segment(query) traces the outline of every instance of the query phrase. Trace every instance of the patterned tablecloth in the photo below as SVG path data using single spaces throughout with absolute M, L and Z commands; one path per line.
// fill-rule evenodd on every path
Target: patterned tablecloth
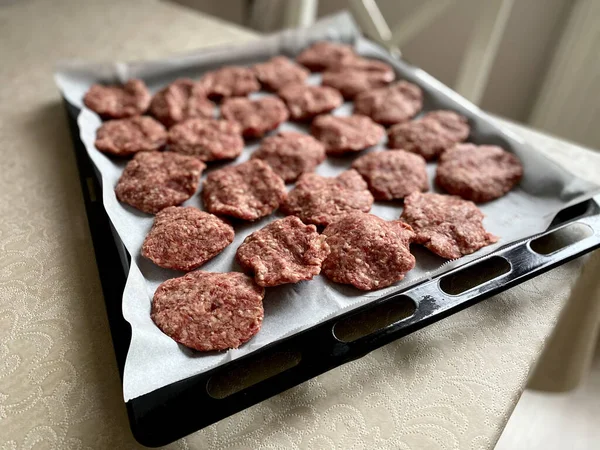
M 201 47 L 253 39 L 252 33 L 173 5 L 153 0 L 103 0 L 24 0 L 0 6 L 0 154 L 2 158 L 0 181 L 0 449 L 138 448 L 129 430 L 78 179 L 65 113 L 52 78 L 53 65 L 58 59 L 78 58 L 105 60 L 156 58 Z M 395 448 L 492 448 L 562 312 L 572 308 L 571 290 L 599 261 L 598 252 L 590 258 L 579 259 L 355 361 L 172 444 L 169 448 Z M 529 140 L 585 178 L 600 173 L 600 156 L 570 144 L 515 127 Z M 573 321 L 587 324 L 594 330 L 593 320 L 584 318 Z

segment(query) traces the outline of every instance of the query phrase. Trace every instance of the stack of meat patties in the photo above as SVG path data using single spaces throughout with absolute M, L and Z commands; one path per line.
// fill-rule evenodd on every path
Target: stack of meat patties
M 475 203 L 488 202 L 507 194 L 520 180 L 524 169 L 515 155 L 497 146 L 466 143 L 471 131 L 467 118 L 450 110 L 423 112 L 423 92 L 416 84 L 397 79 L 393 67 L 382 61 L 359 56 L 350 45 L 319 41 L 299 54 L 295 61 L 281 55 L 251 67 L 226 66 L 203 75 L 199 80 L 177 79 L 152 96 L 143 81 L 134 79 L 120 86 L 93 85 L 84 97 L 85 105 L 106 120 L 97 131 L 96 149 L 116 158 L 130 158 L 114 191 L 121 202 L 156 217 L 140 253 L 160 267 L 189 273 L 163 282 L 154 293 L 151 316 L 158 327 L 177 342 L 202 352 L 236 348 L 253 337 L 262 327 L 264 288 L 310 280 L 321 273 L 332 282 L 348 284 L 362 290 L 382 289 L 399 281 L 416 265 L 410 250 L 411 243 L 419 244 L 445 259 L 459 258 L 499 240 L 482 227 L 483 215 Z M 234 241 L 235 227 L 272 215 L 277 210 L 286 214 L 247 236 L 237 250 L 236 260 L 245 272 L 216 273 L 196 270 Z M 200 193 L 205 211 L 180 205 L 197 192 L 201 175 L 208 165 L 235 160 L 242 153 L 247 140 L 260 143 L 247 162 L 211 168 Z M 398 220 L 386 220 L 369 213 L 374 201 L 403 201 L 404 209 Z M 327 157 L 347 163 L 348 169 L 333 179 L 315 174 L 315 170 Z M 288 120 L 307 124 L 310 133 L 274 130 Z M 426 162 L 437 162 L 435 183 L 443 194 L 430 193 Z M 353 115 L 336 115 L 334 111 L 346 101 L 353 102 Z M 321 85 L 307 84 L 311 72 L 322 72 Z M 387 149 L 370 149 L 384 142 L 387 133 Z M 296 183 L 288 193 L 285 183 Z M 264 95 L 249 95 L 262 90 Z

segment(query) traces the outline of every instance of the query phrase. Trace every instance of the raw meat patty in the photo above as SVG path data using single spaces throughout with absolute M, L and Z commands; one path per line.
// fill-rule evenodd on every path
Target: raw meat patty
M 208 94 L 209 98 L 218 99 L 229 97 L 245 96 L 260 89 L 260 85 L 254 73 L 253 69 L 247 67 L 231 66 L 227 66 L 207 73 L 201 78 L 200 83 L 204 88 Z
M 212 172 L 207 176 L 202 193 L 204 204 L 207 210 L 215 214 L 221 214 L 252 221 L 270 214 L 277 209 L 286 196 L 285 183 L 271 168 L 267 163 L 258 159 L 253 159 L 241 164 L 227 167 Z
M 345 58 L 332 64 L 328 67 L 328 71 L 332 71 L 345 72 L 347 71 L 373 73 L 372 74 L 378 73 L 386 76 L 391 82 L 395 77 L 395 73 L 393 67 L 386 63 L 380 60 L 362 57 L 360 56 L 351 57 Z
M 206 90 L 198 83 L 190 79 L 178 79 L 166 87 L 155 94 L 150 105 L 150 113 L 169 128 L 175 124 L 191 118 L 213 118 L 216 105 L 207 98 Z
M 384 88 L 376 89 L 359 94 L 354 101 L 354 112 L 371 117 L 374 121 L 386 126 L 408 121 L 418 113 L 422 108 L 422 92 L 419 87 L 411 83 L 404 81 L 400 81 Z
M 172 127 L 168 132 L 169 150 L 179 153 L 194 156 L 203 161 L 229 160 L 237 158 L 241 153 L 244 147 L 244 141 L 242 137 L 240 125 L 236 122 L 226 120 L 206 119 L 189 119 Z
M 309 280 L 320 273 L 322 263 L 329 253 L 329 248 L 325 241 L 325 237 L 319 235 L 314 225 L 305 225 L 297 216 L 290 216 L 272 222 L 263 228 L 249 235 L 237 250 L 236 257 L 242 267 L 247 271 L 254 274 L 255 281 L 258 285 L 266 287 Z
M 487 232 L 483 227 L 482 222 L 484 215 L 473 202 L 461 199 L 460 197 L 430 193 L 426 194 L 415 192 L 405 198 L 404 203 L 404 208 L 401 219 L 413 227 L 416 236 L 414 241 L 425 246 L 433 252 L 444 258 L 455 259 L 474 252 L 485 246 L 497 242 L 498 238 Z
M 131 79 L 121 86 L 114 85 L 108 86 L 97 84 L 92 85 L 85 95 L 83 100 L 85 105 L 105 119 L 130 117 L 142 114 L 148 109 L 151 100 L 151 96 L 144 82 L 139 79 Z
M 410 226 L 400 221 L 386 221 L 374 215 L 360 212 L 356 212 L 347 215 L 326 227 L 323 233 L 330 248 L 330 254 L 322 264 L 322 271 L 325 276 L 334 282 L 352 285 L 361 290 L 373 290 L 383 288 L 403 279 L 406 273 L 415 267 L 415 259 L 409 250 L 409 245 L 414 237 L 414 232 Z
M 196 192 L 201 174 L 205 167 L 204 163 L 195 158 L 170 152 L 142 152 L 136 154 L 132 160 L 126 166 L 115 188 L 116 195 L 119 200 L 147 213 L 154 214 L 167 207 L 180 204 L 191 197 Z
M 261 137 L 266 133 L 277 128 L 280 124 L 288 119 L 288 111 L 284 103 L 278 97 L 266 97 L 253 100 L 246 98 L 237 98 L 227 99 L 223 104 L 221 108 L 221 113 L 223 117 L 229 120 L 237 122 L 241 125 L 243 136 L 252 138 Z
M 391 77 L 385 73 L 363 71 L 348 69 L 341 71 L 328 71 L 323 73 L 322 80 L 322 84 L 336 89 L 342 94 L 345 99 L 352 100 L 360 93 L 387 86 L 394 78 L 393 73 Z
M 385 134 L 384 128 L 374 122 L 368 117 L 360 115 L 354 115 L 347 117 L 341 117 L 329 115 L 318 116 L 312 123 L 311 134 L 324 143 L 327 155 L 340 155 L 346 153 L 360 151 L 377 144 L 381 141 Z
M 315 174 L 305 174 L 300 177 L 294 189 L 290 191 L 286 200 L 280 208 L 285 214 L 298 216 L 303 222 L 326 226 L 349 212 L 357 211 L 368 212 L 373 204 L 373 197 L 369 191 L 366 183 L 355 170 L 349 170 L 332 179 Z
M 322 84 L 339 90 L 345 98 L 351 100 L 362 92 L 384 87 L 390 83 L 395 79 L 395 73 L 392 67 L 388 64 L 378 60 L 365 58 L 357 56 L 352 58 L 347 58 L 329 67 L 322 77 Z
M 354 49 L 349 45 L 348 45 L 325 41 L 319 41 L 303 51 L 297 56 L 296 61 L 313 71 L 321 71 L 326 69 L 330 66 L 340 62 L 346 58 L 351 58 L 356 56 Z
M 423 115 L 422 120 L 436 122 L 441 125 L 445 132 L 453 137 L 457 143 L 466 140 L 470 133 L 470 126 L 466 117 L 450 110 L 436 110 Z
M 160 285 L 154 295 L 151 312 L 151 318 L 161 331 L 177 342 L 190 348 L 201 351 L 216 351 L 236 348 L 249 340 L 260 330 L 264 314 L 262 302 L 265 289 L 255 284 L 252 278 L 238 272 L 218 273 L 195 271 L 181 277 L 167 280 Z
M 257 158 L 262 160 L 269 164 L 278 175 L 286 182 L 290 182 L 295 181 L 301 174 L 306 173 L 313 172 L 318 165 L 325 160 L 325 150 L 323 144 L 311 136 L 303 133 L 291 132 L 281 132 L 275 136 L 271 136 L 263 139 L 258 150 L 252 154 L 252 158 Z
M 190 271 L 199 267 L 218 254 L 234 240 L 234 231 L 233 227 L 218 217 L 191 207 L 178 207 L 174 206 L 163 209 L 156 214 L 154 223 L 143 244 L 141 252 L 143 256 L 151 260 L 157 265 L 164 268 L 185 271 Z
M 427 191 L 429 187 L 425 161 L 421 156 L 400 150 L 392 151 L 373 152 L 356 159 L 351 166 L 362 175 L 375 199 L 380 200 L 386 200 L 401 199 L 415 191 Z
M 436 183 L 450 193 L 475 202 L 486 202 L 503 196 L 519 182 L 523 174 L 523 168 L 518 158 L 513 154 L 508 152 L 497 146 L 466 144 L 459 144 L 446 151 L 441 155 L 436 173 Z
M 343 103 L 342 95 L 335 89 L 325 86 L 316 86 L 301 84 L 292 84 L 286 86 L 277 93 L 285 102 L 289 110 L 291 119 L 301 121 L 306 121 L 320 114 L 329 112 L 338 107 Z
M 131 118 L 111 120 L 103 123 L 97 131 L 95 143 L 96 148 L 102 152 L 116 156 L 126 157 L 142 151 L 150 151 L 159 150 L 165 145 L 167 138 L 167 133 L 163 125 L 150 117 L 146 116 L 136 116 Z
M 276 91 L 288 84 L 303 83 L 308 77 L 310 72 L 303 67 L 295 63 L 288 58 L 283 56 L 276 56 L 264 63 L 254 65 L 254 71 L 258 79 L 265 88 L 272 91 Z
M 427 114 L 421 119 L 395 125 L 388 130 L 388 147 L 395 149 L 402 149 L 419 154 L 427 160 L 434 160 L 442 153 L 456 144 L 463 141 L 469 136 L 470 128 L 465 117 L 450 111 L 436 111 Z

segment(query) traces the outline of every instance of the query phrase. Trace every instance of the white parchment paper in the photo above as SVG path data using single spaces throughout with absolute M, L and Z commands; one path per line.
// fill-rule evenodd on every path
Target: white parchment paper
M 307 29 L 286 31 L 240 47 L 211 49 L 152 62 L 94 64 L 78 62 L 59 63 L 56 80 L 65 98 L 81 110 L 78 120 L 81 139 L 98 171 L 102 184 L 104 205 L 118 235 L 131 256 L 129 274 L 123 296 L 123 316 L 131 324 L 132 336 L 124 372 L 123 389 L 125 401 L 215 367 L 367 302 L 490 252 L 497 248 L 545 230 L 557 211 L 590 195 L 597 187 L 575 177 L 545 158 L 517 137 L 497 128 L 480 110 L 422 71 L 390 57 L 381 48 L 359 36 L 353 23 L 346 13 L 324 20 Z M 417 259 L 417 266 L 402 282 L 383 290 L 365 293 L 348 286 L 332 283 L 320 275 L 311 281 L 267 289 L 264 302 L 265 316 L 261 332 L 239 349 L 219 353 L 198 353 L 179 345 L 160 331 L 150 319 L 151 299 L 158 285 L 167 279 L 184 274 L 159 268 L 139 255 L 141 246 L 154 218 L 117 201 L 114 188 L 126 162 L 110 158 L 94 149 L 95 132 L 101 123 L 100 117 L 82 105 L 82 97 L 92 83 L 122 81 L 132 77 L 143 77 L 153 92 L 180 76 L 198 78 L 204 72 L 224 64 L 253 64 L 279 54 L 294 55 L 312 42 L 325 38 L 352 43 L 361 54 L 386 60 L 396 67 L 398 78 L 418 83 L 425 92 L 425 111 L 442 108 L 453 109 L 469 117 L 473 131 L 469 140 L 476 143 L 496 144 L 516 153 L 524 163 L 525 173 L 521 185 L 502 198 L 480 206 L 486 216 L 484 224 L 489 231 L 500 237 L 500 242 L 440 268 L 444 260 L 416 245 L 411 248 Z M 201 270 L 223 272 L 240 270 L 234 259 L 235 251 L 246 236 L 276 218 L 277 213 L 258 222 L 236 226 L 234 242 L 219 255 L 203 266 Z M 349 167 L 354 157 L 330 158 L 316 169 L 320 175 L 335 176 Z M 371 212 L 386 219 L 397 219 L 402 211 L 401 202 L 376 202 Z M 234 164 L 247 160 L 259 144 L 250 142 Z M 346 103 L 333 113 L 340 115 L 352 114 L 352 104 Z M 203 208 L 197 194 L 184 204 Z M 307 129 L 300 125 L 285 122 L 279 129 Z M 431 181 L 435 171 L 435 163 L 429 163 L 428 168 Z M 314 74 L 308 82 L 318 84 L 321 76 Z M 379 151 L 384 143 L 370 151 Z

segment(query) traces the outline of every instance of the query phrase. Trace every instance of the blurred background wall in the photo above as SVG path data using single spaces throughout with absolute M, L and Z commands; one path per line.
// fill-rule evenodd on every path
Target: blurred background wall
M 479 106 L 488 111 L 515 121 L 530 124 L 591 147 L 600 147 L 600 133 L 592 123 L 600 121 L 600 106 L 596 100 L 600 91 L 600 30 L 600 0 L 515 0 L 491 72 L 490 77 Z M 480 12 L 481 0 L 457 0 L 455 4 L 402 47 L 403 58 L 422 68 L 451 87 L 455 85 L 463 55 Z M 184 5 L 245 26 L 251 26 L 261 32 L 275 31 L 281 27 L 282 19 L 281 4 L 287 0 L 271 0 L 273 6 L 259 21 L 250 17 L 253 0 L 171 0 Z M 567 126 L 561 118 L 562 110 L 561 104 L 572 102 L 574 94 L 566 91 L 555 95 L 556 90 L 566 84 L 576 86 L 582 83 L 577 77 L 577 71 L 587 71 L 587 89 L 598 88 L 586 107 L 583 96 L 567 108 L 570 116 L 576 115 L 579 107 L 586 112 L 589 124 L 573 123 Z M 417 8 L 423 0 L 376 0 L 388 24 L 394 25 Z M 346 0 L 320 0 L 318 8 L 318 17 L 349 8 Z M 565 70 L 558 81 L 555 73 L 571 59 L 570 78 Z M 564 39 L 568 39 L 582 49 L 571 49 Z M 583 18 L 587 18 L 589 31 L 581 28 Z M 573 60 L 571 52 L 579 53 L 579 59 Z M 592 67 L 587 67 L 585 62 L 591 58 Z M 559 51 L 561 42 L 564 50 Z

